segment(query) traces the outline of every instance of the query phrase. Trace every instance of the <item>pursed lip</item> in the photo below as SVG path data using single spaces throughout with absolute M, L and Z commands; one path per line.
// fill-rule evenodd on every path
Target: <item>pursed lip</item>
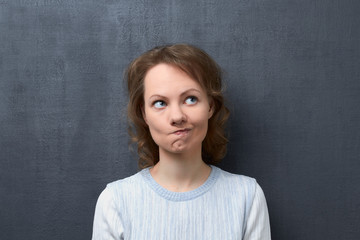
M 172 134 L 179 135 L 185 134 L 189 132 L 191 129 L 187 128 L 183 128 L 185 129 L 180 129 L 173 132 L 172 133 Z

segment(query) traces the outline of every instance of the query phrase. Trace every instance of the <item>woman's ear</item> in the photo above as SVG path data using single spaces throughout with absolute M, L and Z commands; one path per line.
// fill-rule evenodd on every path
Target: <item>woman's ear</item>
M 213 116 L 214 110 L 214 105 L 213 100 L 212 100 L 209 105 L 208 119 L 209 119 Z

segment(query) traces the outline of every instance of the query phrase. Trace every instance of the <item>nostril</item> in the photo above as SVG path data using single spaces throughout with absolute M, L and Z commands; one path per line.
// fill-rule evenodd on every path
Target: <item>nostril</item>
M 172 119 L 171 124 L 171 125 L 176 126 L 180 125 L 186 122 L 186 118 L 183 114 L 181 117 L 176 119 Z
M 181 108 L 181 106 L 175 106 L 177 107 L 172 107 L 170 113 L 171 118 L 170 119 L 171 125 L 177 125 L 182 124 L 186 121 L 186 117 L 184 113 Z

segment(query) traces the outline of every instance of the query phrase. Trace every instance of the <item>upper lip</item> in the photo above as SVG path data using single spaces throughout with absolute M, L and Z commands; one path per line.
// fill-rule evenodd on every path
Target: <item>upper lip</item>
M 185 131 L 188 131 L 192 129 L 189 128 L 182 128 L 184 129 L 179 129 L 175 131 L 171 132 L 174 133 Z

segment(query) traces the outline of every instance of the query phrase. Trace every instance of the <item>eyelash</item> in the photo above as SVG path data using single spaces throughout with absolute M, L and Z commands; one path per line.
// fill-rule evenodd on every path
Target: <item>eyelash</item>
M 152 103 L 152 107 L 153 106 L 156 108 L 162 108 L 163 106 L 158 107 L 154 106 L 158 103 L 167 105 L 166 104 L 165 101 L 161 100 L 156 100 Z M 198 98 L 194 96 L 190 96 L 186 98 L 185 101 L 185 103 L 188 99 L 192 99 L 194 101 L 195 99 L 195 103 L 191 104 L 191 103 L 188 105 L 194 105 L 196 102 L 197 104 Z

